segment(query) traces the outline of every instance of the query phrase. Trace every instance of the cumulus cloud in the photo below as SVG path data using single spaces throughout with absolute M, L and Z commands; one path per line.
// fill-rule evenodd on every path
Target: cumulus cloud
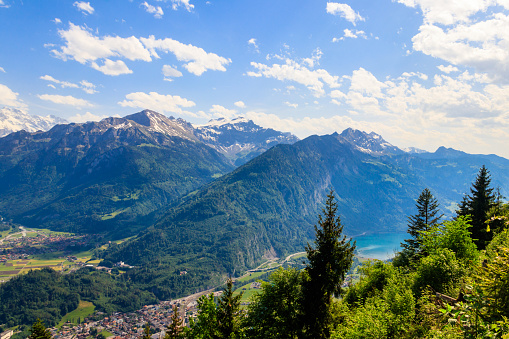
M 3 0 L 0 0 L 0 8 L 8 8 L 11 6 L 6 4 L 5 4 Z
M 126 100 L 117 103 L 123 107 L 129 107 L 146 109 L 150 109 L 155 111 L 173 113 L 183 115 L 196 116 L 195 114 L 183 110 L 183 108 L 187 108 L 195 106 L 194 102 L 186 99 L 179 96 L 165 95 L 154 92 L 147 93 L 141 92 L 134 92 L 126 95 Z
M 478 0 L 456 1 L 420 0 L 399 0 L 397 1 L 411 7 L 419 7 L 423 14 L 423 21 L 418 33 L 412 39 L 414 50 L 436 58 L 441 59 L 456 66 L 474 67 L 478 72 L 486 72 L 490 74 L 494 81 L 509 82 L 509 16 L 506 12 L 509 8 L 509 2 L 505 0 Z
M 213 53 L 209 53 L 201 48 L 189 44 L 185 44 L 169 38 L 163 39 L 157 39 L 153 36 L 146 38 L 138 38 L 133 36 L 126 38 L 115 36 L 105 36 L 101 37 L 93 35 L 89 29 L 71 23 L 68 30 L 59 30 L 60 37 L 64 40 L 65 44 L 58 49 L 51 50 L 52 54 L 65 61 L 74 60 L 82 64 L 87 64 L 93 68 L 108 75 L 116 75 L 133 73 L 123 60 L 113 60 L 113 58 L 134 61 L 140 60 L 151 63 L 152 57 L 160 58 L 157 51 L 174 54 L 177 59 L 185 63 L 183 67 L 191 73 L 199 76 L 208 70 L 226 71 L 225 67 L 231 63 L 231 59 L 225 58 Z M 103 65 L 99 65 L 98 61 L 102 61 Z
M 326 9 L 327 13 L 334 15 L 338 15 L 343 18 L 350 22 L 355 26 L 357 21 L 365 21 L 365 20 L 360 14 L 355 12 L 348 4 L 329 2 L 328 2 L 326 6 Z
M 164 76 L 164 80 L 167 81 L 173 81 L 173 79 L 171 78 L 178 77 L 182 77 L 183 75 L 182 73 L 175 68 L 169 65 L 164 65 L 162 69 L 162 72 Z
M 232 119 L 236 117 L 237 117 L 237 112 L 236 110 L 228 109 L 220 105 L 212 105 L 212 107 L 209 111 L 212 115 L 212 117 L 217 118 L 223 118 Z
M 5 73 L 6 73 L 4 69 L 5 68 L 0 67 L 0 72 Z
M 108 117 L 109 116 L 103 115 L 96 115 L 89 112 L 85 112 L 87 113 L 81 114 L 78 113 L 73 116 L 70 117 L 69 120 L 76 123 L 83 123 L 91 121 L 99 121 Z M 117 117 L 121 117 L 118 115 L 114 116 Z
M 194 9 L 194 5 L 190 3 L 190 0 L 171 0 L 172 4 L 172 9 L 174 10 L 178 10 L 179 7 L 183 7 L 189 12 L 190 12 Z
M 441 71 L 447 74 L 448 74 L 452 72 L 458 72 L 459 70 L 458 68 L 451 65 L 446 66 L 442 65 L 440 65 L 436 67 Z
M 112 57 L 120 57 L 128 59 L 132 61 L 136 60 L 151 61 L 150 53 L 137 38 L 133 36 L 126 38 L 107 36 L 101 38 L 95 36 L 86 28 L 70 23 L 69 30 L 58 30 L 60 37 L 65 41 L 65 45 L 58 50 L 54 49 L 52 53 L 65 61 L 71 59 L 83 64 L 100 59 L 104 59 Z
M 107 75 L 116 76 L 124 74 L 129 74 L 133 73 L 122 60 L 113 61 L 109 59 L 104 59 L 104 63 L 101 67 L 95 62 L 91 62 L 91 67 Z
M 44 94 L 42 95 L 37 95 L 41 100 L 50 101 L 57 104 L 60 104 L 72 106 L 80 108 L 81 107 L 90 107 L 94 106 L 89 101 L 71 96 L 53 95 Z
M 305 86 L 317 97 L 325 95 L 325 84 L 331 88 L 335 88 L 340 86 L 338 76 L 333 76 L 323 69 L 318 69 L 314 70 L 310 69 L 310 65 L 314 66 L 314 64 L 319 58 L 321 52 L 316 54 L 315 59 L 306 59 L 301 63 L 291 59 L 287 58 L 284 64 L 278 64 L 268 65 L 260 63 L 251 62 L 251 65 L 256 71 L 248 71 L 246 74 L 253 77 L 259 77 L 274 78 L 283 81 L 292 81 Z
M 161 39 L 156 39 L 153 35 L 148 38 L 142 38 L 140 39 L 150 52 L 151 56 L 158 58 L 157 50 L 173 53 L 179 61 L 187 62 L 184 66 L 189 72 L 198 76 L 202 75 L 205 71 L 210 70 L 226 71 L 225 66 L 231 63 L 231 59 L 225 58 L 213 53 L 208 53 L 201 48 L 188 44 L 184 44 L 171 38 Z
M 147 13 L 154 14 L 154 17 L 157 18 L 163 18 L 161 17 L 165 14 L 160 6 L 153 6 L 149 4 L 145 1 L 139 6 L 142 6 L 145 10 Z
M 27 109 L 27 105 L 23 103 L 23 101 L 19 99 L 18 98 L 18 93 L 17 93 L 13 91 L 8 87 L 6 85 L 0 84 L 0 105 L 12 107 L 22 109 Z
M 240 108 L 245 108 L 246 106 L 244 102 L 242 101 L 238 101 L 234 103 L 234 105 Z
M 90 5 L 90 2 L 79 1 L 75 1 L 77 2 L 74 2 L 73 6 L 77 7 L 78 9 L 79 10 L 86 15 L 95 13 L 94 12 L 94 8 Z
M 61 19 L 57 18 L 56 18 L 52 21 L 56 24 L 61 24 L 62 23 Z

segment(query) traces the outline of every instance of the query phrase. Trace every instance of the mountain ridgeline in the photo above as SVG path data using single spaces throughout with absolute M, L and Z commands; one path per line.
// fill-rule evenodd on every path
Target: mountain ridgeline
M 212 120 L 208 123 L 200 126 L 196 126 L 195 135 L 202 141 L 227 157 L 237 166 L 241 165 L 261 154 L 277 144 L 292 144 L 300 139 L 290 133 L 283 133 L 270 128 L 264 128 L 255 124 L 253 121 L 241 117 L 229 121 L 223 118 Z

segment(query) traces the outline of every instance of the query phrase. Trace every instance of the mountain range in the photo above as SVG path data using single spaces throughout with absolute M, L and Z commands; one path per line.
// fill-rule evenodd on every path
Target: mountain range
M 442 210 L 449 218 L 483 164 L 491 171 L 493 187 L 499 187 L 503 196 L 509 193 L 509 160 L 493 155 L 474 155 L 443 147 L 434 152 L 404 151 L 392 145 L 377 134 L 348 129 L 339 134 L 313 136 L 300 140 L 290 134 L 263 128 L 245 119 L 212 121 L 202 127 L 195 127 L 183 120 L 145 110 L 122 118 L 107 118 L 99 122 L 60 124 L 45 132 L 18 131 L 0 139 L 0 181 L 5 184 L 0 187 L 0 215 L 30 226 L 78 232 L 102 232 L 113 238 L 137 234 L 133 239 L 111 247 L 102 256 L 109 260 L 173 271 L 178 267 L 187 269 L 201 267 L 201 272 L 230 273 L 255 266 L 264 258 L 300 251 L 313 235 L 313 229 L 327 193 L 332 189 L 336 192 L 340 214 L 347 234 L 353 236 L 367 232 L 394 232 L 406 230 L 407 216 L 415 213 L 415 200 L 424 188 L 429 188 L 441 204 Z
M 48 131 L 31 133 L 19 131 L 0 139 L 0 179 L 4 184 L 0 188 L 0 214 L 30 226 L 47 227 L 60 230 L 87 232 L 113 232 L 117 230 L 123 234 L 129 234 L 139 227 L 145 227 L 150 222 L 142 219 L 151 213 L 165 207 L 173 201 L 222 175 L 231 171 L 233 167 L 225 157 L 203 143 L 193 135 L 194 128 L 182 119 L 174 119 L 148 110 L 122 118 L 108 118 L 101 121 L 78 124 L 73 123 L 57 125 Z

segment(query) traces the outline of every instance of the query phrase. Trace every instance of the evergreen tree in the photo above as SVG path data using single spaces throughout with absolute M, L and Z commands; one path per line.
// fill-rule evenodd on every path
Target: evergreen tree
M 411 256 L 418 254 L 422 249 L 421 233 L 428 230 L 439 222 L 443 215 L 444 214 L 439 214 L 439 204 L 436 198 L 432 194 L 428 188 L 426 188 L 420 194 L 416 202 L 417 214 L 407 218 L 409 222 L 407 231 L 412 238 L 403 240 L 406 242 L 401 245 L 409 251 Z
M 32 326 L 31 331 L 31 335 L 28 337 L 31 339 L 51 339 L 52 337 L 51 333 L 50 332 L 45 326 L 39 318 L 38 318 L 34 324 Z
M 173 309 L 173 313 L 171 318 L 171 322 L 167 329 L 164 339 L 175 339 L 184 338 L 184 330 L 183 321 L 179 314 L 178 306 L 174 305 Z
M 231 278 L 228 278 L 226 287 L 218 300 L 217 310 L 216 310 L 218 338 L 235 338 L 239 336 L 241 332 L 240 319 L 241 312 L 240 307 L 240 302 L 243 292 L 235 296 L 234 295 L 233 283 Z
M 302 308 L 304 332 L 303 337 L 308 338 L 329 338 L 331 319 L 329 310 L 334 295 L 338 296 L 342 293 L 341 284 L 352 263 L 355 244 L 346 240 L 346 236 L 342 234 L 343 228 L 337 215 L 337 206 L 333 190 L 327 196 L 325 207 L 322 212 L 323 216 L 319 215 L 318 225 L 315 225 L 315 249 L 308 243 L 306 247 L 307 256 L 309 263 L 305 270 L 308 276 L 303 283 L 303 300 Z
M 472 237 L 477 245 L 478 249 L 484 249 L 487 244 L 491 239 L 491 233 L 486 232 L 487 227 L 486 223 L 488 213 L 493 206 L 495 206 L 496 200 L 494 189 L 490 187 L 491 179 L 489 172 L 483 164 L 470 190 L 470 194 L 465 196 L 459 205 L 457 216 L 463 216 L 470 215 L 472 220 L 471 225 L 471 229 Z

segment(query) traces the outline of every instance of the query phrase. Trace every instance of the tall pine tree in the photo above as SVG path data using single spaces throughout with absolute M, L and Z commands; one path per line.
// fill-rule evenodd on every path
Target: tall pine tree
M 436 225 L 443 216 L 440 212 L 439 208 L 439 204 L 437 200 L 432 194 L 428 188 L 425 188 L 419 196 L 416 202 L 417 214 L 408 217 L 408 229 L 407 231 L 411 237 L 410 239 L 405 239 L 402 246 L 409 251 L 411 256 L 417 255 L 420 253 L 422 245 L 422 241 L 420 237 L 421 232 L 429 230 L 431 226 Z
M 489 172 L 483 164 L 470 190 L 470 194 L 465 196 L 459 205 L 457 213 L 458 216 L 463 216 L 470 215 L 472 220 L 471 225 L 471 229 L 472 237 L 477 245 L 478 249 L 484 249 L 487 244 L 491 239 L 491 233 L 487 233 L 487 224 L 486 226 L 487 215 L 490 209 L 495 206 L 496 200 L 494 189 L 490 186 L 491 182 L 491 178 Z
M 241 328 L 241 318 L 242 310 L 240 309 L 240 305 L 243 292 L 235 296 L 234 295 L 233 282 L 231 278 L 228 278 L 226 287 L 218 300 L 218 303 L 216 311 L 216 315 L 218 324 L 217 329 L 218 333 L 217 338 L 236 338 L 241 336 L 242 329 Z
M 355 244 L 346 240 L 346 236 L 342 234 L 343 230 L 337 210 L 334 192 L 331 190 L 327 197 L 325 207 L 322 211 L 323 215 L 319 215 L 318 225 L 315 225 L 315 248 L 308 243 L 306 247 L 307 256 L 309 263 L 306 268 L 308 277 L 303 283 L 303 303 L 302 308 L 304 330 L 303 338 L 329 338 L 331 319 L 329 310 L 334 295 L 338 296 L 342 293 L 341 284 L 352 263 Z

